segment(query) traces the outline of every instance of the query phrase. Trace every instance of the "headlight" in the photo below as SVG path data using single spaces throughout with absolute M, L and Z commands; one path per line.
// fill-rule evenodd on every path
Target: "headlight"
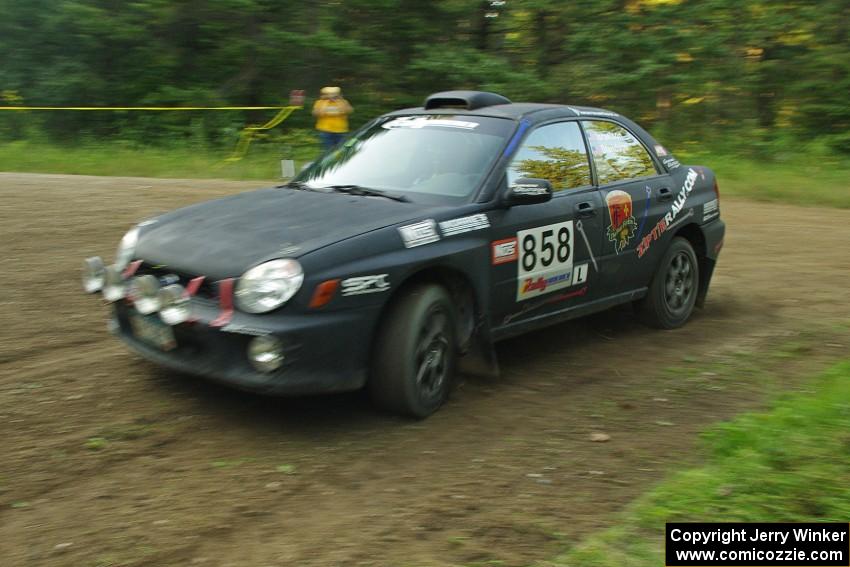
M 134 255 L 139 233 L 138 227 L 134 227 L 125 234 L 120 243 L 117 251 L 114 265 L 118 268 L 119 271 L 122 271 L 128 266 Z
M 101 290 L 105 283 L 105 278 L 106 268 L 101 257 L 90 257 L 85 260 L 83 266 L 82 279 L 83 287 L 86 293 L 95 293 Z
M 173 326 L 187 321 L 190 317 L 190 300 L 183 287 L 178 284 L 171 284 L 164 287 L 159 291 L 160 317 L 164 323 Z
M 154 275 L 143 275 L 132 279 L 130 286 L 130 295 L 138 312 L 143 315 L 151 314 L 159 310 L 161 306 L 159 293 L 161 288 L 159 281 Z
M 126 293 L 126 288 L 124 278 L 121 271 L 116 266 L 112 265 L 105 268 L 105 272 L 104 283 L 102 287 L 102 297 L 108 302 L 114 302 L 124 298 Z
M 283 259 L 270 261 L 250 269 L 243 274 L 236 287 L 235 295 L 237 306 L 243 311 L 251 313 L 263 313 L 271 311 L 282 305 L 292 297 L 299 289 L 303 281 L 303 272 L 300 264 L 294 259 Z

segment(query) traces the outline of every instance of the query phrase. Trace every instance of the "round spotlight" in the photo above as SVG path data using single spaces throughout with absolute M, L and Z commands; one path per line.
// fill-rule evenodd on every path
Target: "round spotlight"
M 256 337 L 250 341 L 248 348 L 248 357 L 253 366 L 258 370 L 262 372 L 271 372 L 280 368 L 284 361 L 283 346 L 280 340 L 275 337 L 269 335 Z
M 163 322 L 171 326 L 183 323 L 189 319 L 190 315 L 190 299 L 185 293 L 185 289 L 180 284 L 168 284 L 159 291 L 160 310 L 159 315 Z
M 82 272 L 82 281 L 83 287 L 86 293 L 95 293 L 99 291 L 103 288 L 105 277 L 105 268 L 103 260 L 99 257 L 91 257 L 84 260 Z
M 143 275 L 133 279 L 131 286 L 131 293 L 136 309 L 140 314 L 145 315 L 153 313 L 160 309 L 160 301 L 159 297 L 160 285 L 158 279 L 152 275 Z
M 102 290 L 102 297 L 108 302 L 114 302 L 124 298 L 126 292 L 126 288 L 122 272 L 117 266 L 112 265 L 105 268 L 104 284 Z

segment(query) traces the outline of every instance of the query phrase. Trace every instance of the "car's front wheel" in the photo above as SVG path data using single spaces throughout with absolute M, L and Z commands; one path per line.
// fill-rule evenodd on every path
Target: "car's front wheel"
M 675 237 L 661 261 L 650 285 L 647 296 L 637 303 L 637 309 L 642 321 L 655 328 L 672 329 L 684 325 L 691 315 L 696 301 L 699 285 L 699 269 L 696 255 L 689 241 L 681 237 Z
M 405 293 L 392 305 L 379 330 L 375 347 L 369 385 L 372 397 L 378 406 L 389 411 L 418 418 L 424 418 L 436 411 L 447 398 L 456 367 L 457 356 L 455 310 L 450 296 L 443 287 L 433 284 L 415 286 Z

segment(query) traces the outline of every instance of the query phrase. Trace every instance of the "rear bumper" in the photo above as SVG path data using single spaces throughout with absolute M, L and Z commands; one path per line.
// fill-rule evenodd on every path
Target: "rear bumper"
M 128 346 L 148 360 L 170 369 L 214 380 L 239 389 L 270 395 L 291 395 L 325 393 L 357 390 L 366 383 L 372 332 L 378 316 L 378 309 L 296 315 L 250 315 L 236 312 L 231 323 L 222 328 L 210 326 L 209 322 L 215 319 L 216 311 L 212 308 L 208 314 L 201 313 L 198 321 L 172 326 L 177 346 L 166 352 L 141 340 L 134 335 L 130 322 L 133 307 L 118 301 L 113 312 L 113 330 Z M 273 335 L 284 343 L 284 361 L 282 367 L 270 373 L 260 372 L 252 366 L 247 356 L 248 343 L 257 335 Z
M 725 233 L 725 224 L 720 217 L 701 226 L 706 245 L 706 256 L 700 259 L 700 287 L 696 302 L 697 307 L 702 307 L 705 301 L 718 257 L 724 243 Z

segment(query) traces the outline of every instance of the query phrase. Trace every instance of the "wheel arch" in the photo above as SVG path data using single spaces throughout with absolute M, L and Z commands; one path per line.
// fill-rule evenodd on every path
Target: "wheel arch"
M 463 271 L 454 267 L 442 265 L 436 265 L 424 266 L 408 275 L 393 291 L 382 308 L 378 320 L 378 329 L 383 325 L 388 313 L 402 296 L 418 285 L 425 284 L 435 284 L 443 286 L 449 293 L 456 305 L 458 348 L 461 355 L 469 350 L 474 338 L 484 321 L 482 299 L 478 296 L 477 289 L 471 277 Z

